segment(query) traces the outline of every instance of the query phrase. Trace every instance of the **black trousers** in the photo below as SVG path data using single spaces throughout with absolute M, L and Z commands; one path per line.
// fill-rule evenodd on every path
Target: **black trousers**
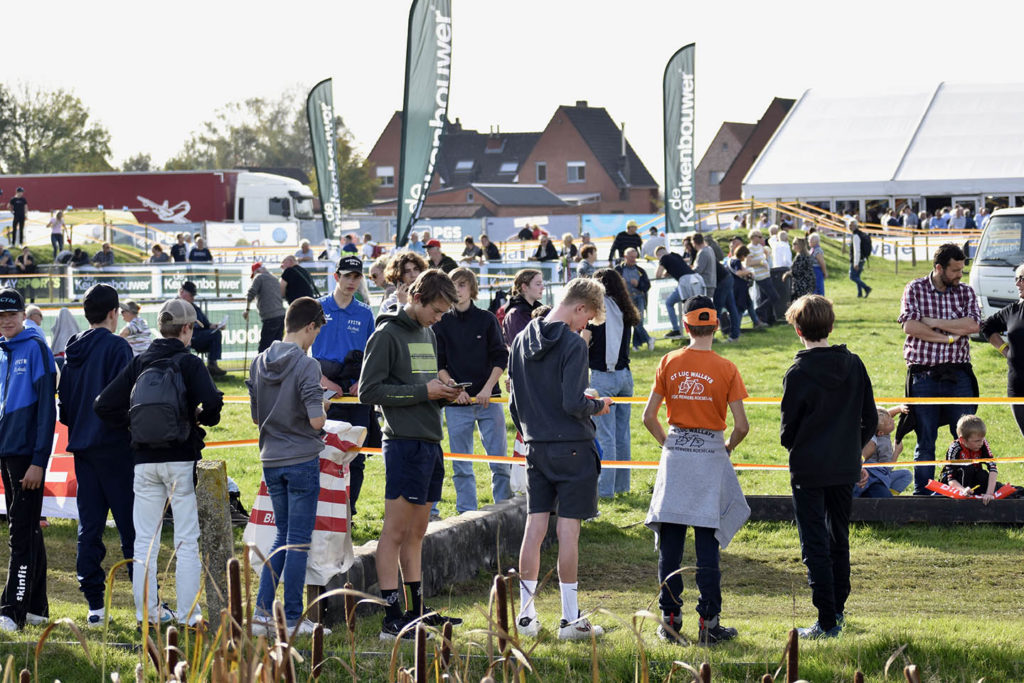
M 134 551 L 135 533 L 133 521 L 133 499 L 134 467 L 129 453 L 108 453 L 85 456 L 76 455 L 74 459 L 77 484 L 77 502 L 79 517 L 77 544 L 76 570 L 80 588 L 86 599 L 90 610 L 97 610 L 103 607 L 106 575 L 102 566 L 106 553 L 103 538 L 108 512 L 112 515 L 120 537 L 121 553 L 125 559 L 132 559 Z M 133 566 L 130 562 L 126 567 L 131 578 Z
M 273 341 L 279 341 L 283 339 L 285 324 L 284 325 L 285 318 L 283 315 L 278 317 L 267 319 L 262 321 L 261 334 L 258 347 L 258 353 L 262 353 L 265 350 L 270 347 Z
M 25 217 L 14 217 L 12 220 L 11 234 L 12 234 L 11 242 L 12 246 L 16 244 L 19 245 L 24 245 L 24 231 L 26 219 Z
M 215 363 L 220 360 L 222 352 L 222 335 L 221 330 L 211 330 L 200 328 L 194 330 L 191 343 L 191 347 L 197 352 L 207 354 L 207 363 Z
M 853 484 L 824 487 L 808 487 L 794 485 L 792 489 L 794 508 L 801 546 L 802 559 L 807 568 L 809 585 L 812 591 L 812 602 L 818 611 L 818 623 L 824 631 L 836 626 L 836 615 L 845 611 L 845 604 L 851 590 L 850 579 L 849 522 L 851 512 Z
M 0 459 L 0 466 L 8 515 L 10 557 L 6 582 L 0 601 L 0 614 L 13 620 L 20 628 L 24 626 L 27 613 L 49 617 L 46 589 L 47 562 L 43 536 L 39 523 L 42 511 L 43 487 L 32 490 L 23 490 L 20 483 L 32 463 L 29 456 L 10 456 Z
M 694 526 L 696 565 L 696 582 L 699 594 L 696 610 L 703 619 L 712 619 L 721 612 L 722 599 L 721 595 L 720 548 L 714 529 Z M 659 580 L 662 585 L 658 604 L 664 614 L 679 614 L 682 603 L 683 580 L 681 573 L 672 574 L 680 569 L 688 525 L 661 523 L 659 531 Z

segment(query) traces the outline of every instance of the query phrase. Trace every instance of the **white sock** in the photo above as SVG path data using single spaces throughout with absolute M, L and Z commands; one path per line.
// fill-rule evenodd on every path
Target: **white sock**
M 570 622 L 575 621 L 579 615 L 578 603 L 577 598 L 578 582 L 568 583 L 564 583 L 560 582 L 560 587 L 562 607 L 562 617 L 565 621 Z
M 526 617 L 533 619 L 537 616 L 535 602 L 535 597 L 538 580 L 528 580 L 520 578 L 519 582 L 520 588 L 521 610 L 520 608 L 519 618 Z

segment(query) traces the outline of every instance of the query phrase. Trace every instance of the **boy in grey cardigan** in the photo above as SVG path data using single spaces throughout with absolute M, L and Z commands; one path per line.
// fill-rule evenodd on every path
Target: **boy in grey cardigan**
M 262 568 L 254 617 L 254 630 L 269 634 L 272 624 L 271 610 L 279 581 L 283 578 L 285 615 L 288 628 L 302 634 L 312 633 L 314 625 L 306 618 L 301 621 L 308 549 L 315 523 L 319 491 L 319 455 L 322 449 L 321 431 L 326 421 L 319 363 L 307 355 L 325 320 L 321 305 L 314 299 L 302 296 L 290 305 L 285 316 L 286 333 L 283 341 L 276 341 L 253 361 L 247 385 L 250 397 L 252 418 L 259 428 L 260 455 L 267 489 L 272 502 L 277 533 L 269 558 Z

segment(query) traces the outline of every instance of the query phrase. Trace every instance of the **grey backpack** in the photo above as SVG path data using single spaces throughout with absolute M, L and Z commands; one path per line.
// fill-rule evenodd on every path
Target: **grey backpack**
M 131 391 L 129 405 L 129 417 L 132 447 L 165 448 L 182 443 L 190 436 L 191 424 L 188 414 L 185 385 L 179 361 L 188 354 L 178 354 L 172 357 L 160 359 L 149 364 L 138 377 Z

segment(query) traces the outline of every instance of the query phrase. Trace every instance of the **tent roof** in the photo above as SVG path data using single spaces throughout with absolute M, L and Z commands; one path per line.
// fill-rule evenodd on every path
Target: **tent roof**
M 904 87 L 897 91 L 874 91 L 869 94 L 819 89 L 808 90 L 795 105 L 744 180 L 743 195 L 763 198 L 876 197 L 895 195 L 951 195 L 1024 190 L 1024 84 L 1006 85 L 957 84 L 940 83 L 936 88 Z

